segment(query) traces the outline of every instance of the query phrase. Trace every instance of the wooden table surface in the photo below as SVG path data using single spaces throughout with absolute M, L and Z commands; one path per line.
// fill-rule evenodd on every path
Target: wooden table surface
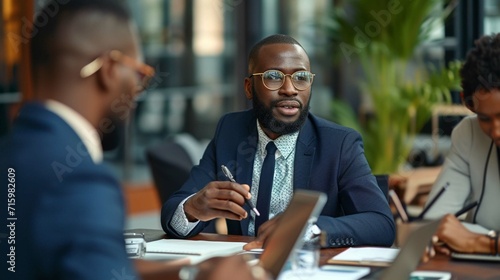
M 452 273 L 452 279 L 471 279 L 469 280 L 478 279 L 500 279 L 500 263 L 476 262 L 451 260 L 450 258 L 444 255 L 439 255 L 425 263 L 419 265 L 417 269 L 422 270 L 427 270 L 448 271 Z M 243 236 L 234 236 L 228 235 L 228 236 L 213 234 L 201 234 L 192 239 L 223 241 L 231 241 L 248 242 L 254 239 L 253 237 Z M 347 249 L 345 248 L 331 248 L 329 249 L 322 249 L 321 252 L 320 265 L 326 264 L 329 259 Z
M 500 263 L 488 262 L 461 261 L 453 260 L 444 255 L 439 255 L 429 261 L 429 262 L 420 264 L 417 268 L 419 270 L 447 271 L 452 273 L 452 280 L 466 280 L 489 279 L 500 279 Z M 255 238 L 246 236 L 224 235 L 202 233 L 190 239 L 199 240 L 223 241 L 246 242 L 250 242 Z M 326 264 L 329 259 L 347 249 L 348 248 L 330 248 L 321 250 L 320 265 Z

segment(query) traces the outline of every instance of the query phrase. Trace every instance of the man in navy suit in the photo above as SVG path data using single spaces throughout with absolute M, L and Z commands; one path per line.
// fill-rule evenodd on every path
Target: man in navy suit
M 146 86 L 146 82 L 154 73 L 152 68 L 142 63 L 137 33 L 128 11 L 116 0 L 73 0 L 69 1 L 50 1 L 40 12 L 34 22 L 45 23 L 33 31 L 31 43 L 34 86 L 37 102 L 28 103 L 23 106 L 4 145 L 0 147 L 0 164 L 2 187 L 2 210 L 0 216 L 4 224 L 1 230 L 0 251 L 2 267 L 0 279 L 137 279 L 136 271 L 126 253 L 123 235 L 124 221 L 123 197 L 119 182 L 102 161 L 101 138 L 105 139 L 118 130 L 118 123 L 126 121 L 135 97 Z M 182 272 L 199 271 L 198 279 L 233 279 L 236 273 L 243 279 L 253 279 L 252 270 L 240 256 L 209 260 L 198 267 Z M 176 279 L 181 266 L 161 263 L 147 263 L 147 269 L 166 279 Z
M 258 235 L 257 241 L 249 245 L 248 249 L 261 244 L 276 225 L 281 212 L 285 210 L 295 189 L 309 189 L 323 192 L 328 195 L 328 200 L 317 222 L 317 226 L 328 233 L 328 247 L 371 245 L 390 246 L 395 238 L 395 225 L 386 199 L 378 186 L 364 155 L 362 140 L 358 132 L 317 117 L 309 112 L 309 103 L 311 95 L 311 87 L 314 76 L 310 71 L 309 59 L 303 47 L 292 37 L 284 35 L 273 35 L 262 40 L 253 47 L 249 56 L 248 76 L 245 80 L 245 96 L 254 103 L 252 110 L 227 114 L 219 121 L 214 137 L 208 146 L 199 164 L 192 169 L 188 181 L 162 206 L 162 225 L 167 234 L 181 238 L 195 235 L 201 231 L 215 218 L 226 217 L 229 234 Z M 249 199 L 257 206 L 262 193 L 269 197 L 264 218 L 270 220 L 257 229 L 259 221 L 244 200 Z M 267 152 L 266 147 L 271 141 L 277 149 L 274 158 L 274 174 L 261 176 Z M 237 183 L 230 183 L 221 170 L 221 165 L 228 166 Z M 271 176 L 272 183 L 266 191 L 261 177 Z

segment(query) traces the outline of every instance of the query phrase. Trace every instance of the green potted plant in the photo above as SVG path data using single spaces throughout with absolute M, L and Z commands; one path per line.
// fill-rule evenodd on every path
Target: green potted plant
M 432 67 L 423 63 L 415 54 L 418 47 L 427 40 L 434 26 L 445 18 L 454 7 L 454 2 L 444 3 L 440 0 L 376 0 L 353 0 L 336 7 L 327 25 L 327 29 L 340 54 L 345 61 L 359 63 L 363 72 L 359 83 L 362 94 L 370 105 L 361 110 L 361 116 L 371 115 L 360 119 L 351 107 L 336 99 L 333 106 L 333 119 L 341 124 L 355 128 L 362 134 L 365 146 L 365 153 L 374 173 L 396 173 L 407 158 L 413 143 L 414 138 L 431 116 L 433 105 L 451 102 L 450 91 L 461 88 L 458 72 L 460 62 L 452 62 L 446 67 Z M 367 110 L 372 114 L 365 114 Z

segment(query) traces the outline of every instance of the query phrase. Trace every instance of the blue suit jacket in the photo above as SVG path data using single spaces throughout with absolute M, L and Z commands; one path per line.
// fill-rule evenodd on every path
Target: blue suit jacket
M 11 189 L 15 189 L 15 203 L 12 218 L 17 218 L 14 231 L 7 229 L 7 236 L 15 236 L 0 243 L 2 264 L 1 279 L 131 279 L 126 276 L 135 276 L 135 272 L 125 250 L 123 237 L 124 217 L 123 196 L 118 182 L 112 174 L 104 165 L 93 162 L 79 137 L 62 119 L 39 104 L 27 104 L 21 111 L 6 142 L 1 147 L 0 170 L 2 185 L 2 206 L 7 200 L 7 180 L 8 168 L 12 168 L 15 182 Z M 14 251 L 15 273 L 10 272 L 6 269 L 11 266 L 4 259 L 9 251 Z M 2 221 L 6 222 L 7 206 L 0 213 Z M 2 226 L 1 233 L 5 235 L 6 227 Z
M 388 246 L 392 244 L 395 236 L 395 224 L 387 201 L 378 186 L 364 155 L 363 145 L 359 133 L 351 129 L 337 125 L 310 114 L 300 131 L 297 142 L 295 154 L 293 188 L 321 191 L 327 194 L 328 200 L 317 222 L 321 229 L 327 231 L 329 246 L 383 245 Z M 162 207 L 162 227 L 169 236 L 182 237 L 169 225 L 176 208 L 183 199 L 201 189 L 208 183 L 215 180 L 227 180 L 220 169 L 221 164 L 227 165 L 234 173 L 235 181 L 251 186 L 253 165 L 258 139 L 255 115 L 252 110 L 224 115 L 219 122 L 214 137 L 208 146 L 199 164 L 192 169 L 189 178 L 180 190 L 173 195 Z M 238 234 L 247 235 L 249 219 L 240 221 L 227 221 L 229 234 Z M 207 226 L 207 222 L 200 222 L 188 236 L 196 235 Z M 249 207 L 245 204 L 244 208 L 248 211 Z

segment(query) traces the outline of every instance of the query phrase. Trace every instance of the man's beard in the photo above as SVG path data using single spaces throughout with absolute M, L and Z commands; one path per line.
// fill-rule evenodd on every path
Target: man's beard
M 134 98 L 135 94 L 133 93 L 126 94 L 123 94 L 110 104 L 110 111 L 102 122 L 108 124 L 103 126 L 100 132 L 103 151 L 111 151 L 119 148 L 123 148 L 123 143 L 125 142 L 126 134 L 129 133 L 127 130 L 130 119 L 133 117 L 133 110 L 136 105 Z
M 305 121 L 307 117 L 309 110 L 309 105 L 310 97 L 305 106 L 297 99 L 293 98 L 283 99 L 272 101 L 269 108 L 260 100 L 255 90 L 255 88 L 252 84 L 252 91 L 253 99 L 252 97 L 253 108 L 257 118 L 261 126 L 279 135 L 291 134 L 297 131 L 301 128 Z M 284 100 L 293 100 L 298 102 L 299 106 L 300 114 L 298 119 L 290 123 L 281 121 L 275 118 L 272 112 L 275 107 L 277 103 Z
M 120 146 L 123 142 L 125 137 L 126 123 L 125 121 L 121 120 L 117 117 L 113 116 L 112 118 L 110 115 L 109 119 L 111 123 L 109 131 L 103 131 L 101 135 L 101 143 L 103 151 L 110 151 L 114 150 Z

